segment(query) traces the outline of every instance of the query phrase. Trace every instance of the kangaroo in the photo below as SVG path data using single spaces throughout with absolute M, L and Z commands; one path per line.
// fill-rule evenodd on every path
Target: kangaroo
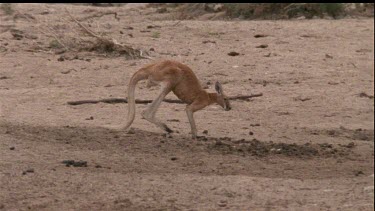
M 137 83 L 142 80 L 147 80 L 147 88 L 160 84 L 162 88 L 160 93 L 156 99 L 150 104 L 146 110 L 142 112 L 142 116 L 147 120 L 169 133 L 173 132 L 168 126 L 155 117 L 155 115 L 161 103 L 168 93 L 172 91 L 180 100 L 187 104 L 186 109 L 187 116 L 191 127 L 192 138 L 196 140 L 197 134 L 196 124 L 194 120 L 193 113 L 204 108 L 209 105 L 216 103 L 218 104 L 227 111 L 231 110 L 231 106 L 228 98 L 224 93 L 222 86 L 219 82 L 215 82 L 215 88 L 217 93 L 209 93 L 204 90 L 194 72 L 186 65 L 176 61 L 168 60 L 162 60 L 145 66 L 134 73 L 130 80 L 128 87 L 128 117 L 126 125 L 123 129 L 127 130 L 133 122 L 135 118 L 135 88 Z

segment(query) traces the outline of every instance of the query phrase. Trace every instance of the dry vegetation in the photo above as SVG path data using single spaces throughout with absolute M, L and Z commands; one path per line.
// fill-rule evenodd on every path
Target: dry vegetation
M 244 19 L 268 19 L 277 20 L 281 19 L 302 18 L 312 19 L 313 18 L 335 18 L 333 19 L 343 18 L 349 16 L 361 16 L 374 17 L 374 4 L 372 3 L 351 4 L 337 3 L 255 3 L 226 3 L 222 4 L 208 3 L 170 3 L 168 4 L 153 4 L 152 6 L 158 8 L 157 12 L 162 13 L 171 12 L 176 19 L 195 19 L 199 18 L 208 19 L 226 19 L 226 20 L 235 18 Z

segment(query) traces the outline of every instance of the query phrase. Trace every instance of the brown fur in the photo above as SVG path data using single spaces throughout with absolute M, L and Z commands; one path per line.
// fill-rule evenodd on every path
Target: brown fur
M 171 91 L 181 100 L 187 104 L 186 110 L 191 127 L 193 138 L 196 138 L 197 132 L 193 115 L 193 113 L 204 108 L 209 105 L 216 103 L 222 106 L 226 111 L 231 109 L 229 101 L 225 94 L 219 82 L 216 82 L 215 87 L 217 93 L 207 93 L 202 87 L 198 79 L 192 70 L 188 66 L 176 61 L 164 60 L 147 65 L 140 69 L 131 77 L 128 89 L 128 99 L 129 103 L 128 120 L 124 129 L 128 129 L 134 120 L 135 116 L 135 98 L 134 94 L 136 85 L 138 81 L 148 79 L 147 86 L 150 87 L 158 84 L 162 84 L 162 90 L 159 95 L 142 114 L 145 119 L 155 124 L 168 132 L 173 132 L 169 127 L 155 118 L 155 114 L 165 96 Z

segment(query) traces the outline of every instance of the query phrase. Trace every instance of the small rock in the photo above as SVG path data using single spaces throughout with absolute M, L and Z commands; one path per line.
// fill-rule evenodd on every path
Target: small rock
M 255 134 L 251 131 L 250 130 L 249 135 L 253 135 Z
M 8 79 L 10 78 L 6 76 L 2 76 L 1 78 L 0 76 L 0 80 Z
M 262 56 L 266 57 L 270 57 L 271 55 L 271 53 L 269 53 L 265 55 Z
M 61 54 L 66 52 L 66 50 L 64 49 L 57 49 L 55 52 L 55 54 Z
M 102 166 L 100 165 L 95 165 L 95 168 L 102 168 Z
M 353 148 L 355 146 L 354 142 L 350 142 L 349 144 L 344 147 L 350 148 Z
M 355 174 L 355 176 L 364 175 L 363 171 L 359 170 L 361 171 L 356 171 Z
M 64 61 L 66 59 L 62 56 L 58 58 L 57 61 Z
M 75 161 L 73 160 L 63 160 L 62 162 L 64 165 L 65 163 L 68 168 L 69 166 L 74 164 Z
M 34 169 L 32 168 L 28 169 L 25 171 L 28 173 L 34 173 Z
M 92 59 L 87 59 L 84 61 L 90 62 L 91 60 Z
M 330 54 L 325 54 L 325 57 L 331 59 L 333 59 L 333 56 L 329 55 Z
M 30 39 L 38 39 L 38 37 L 34 35 L 30 35 L 29 34 L 25 35 L 25 38 Z
M 221 200 L 218 205 L 218 206 L 222 207 L 226 207 L 227 205 L 227 201 L 225 200 Z
M 171 160 L 174 161 L 178 159 L 177 157 L 172 157 Z
M 124 32 L 120 30 L 120 34 L 124 34 Z
M 155 51 L 155 49 L 154 48 L 150 48 L 149 51 Z
M 266 44 L 261 44 L 263 45 L 256 46 L 256 48 L 267 48 L 269 46 Z
M 24 32 L 20 30 L 16 29 L 11 29 L 10 32 L 16 40 L 20 40 L 24 37 L 23 33 L 24 35 Z
M 32 168 L 30 168 L 22 172 L 22 175 L 26 175 L 28 173 L 34 173 L 34 169 Z
M 253 36 L 256 38 L 267 37 L 269 35 L 261 34 L 257 34 Z
M 207 137 L 203 136 L 197 136 L 197 139 L 200 141 L 207 141 L 208 140 Z
M 208 130 L 204 130 L 203 133 L 204 134 L 208 134 Z
M 228 55 L 231 56 L 238 56 L 240 54 L 237 52 L 231 51 L 233 52 L 229 52 Z
M 209 43 L 216 43 L 216 41 L 206 40 L 205 40 L 201 42 L 204 44 Z
M 87 120 L 93 120 L 95 118 L 93 116 L 89 116 L 91 117 L 84 119 Z
M 12 150 L 15 150 L 15 147 L 13 146 L 8 149 Z
M 71 72 L 71 70 L 67 70 L 65 71 L 61 71 L 62 74 L 67 74 Z
M 306 97 L 298 96 L 299 97 L 295 97 L 294 100 L 297 101 L 303 101 L 301 102 L 307 101 L 312 99 L 310 97 Z
M 154 26 L 150 25 L 146 27 L 148 28 L 146 29 L 158 28 L 162 28 L 159 26 Z
M 87 167 L 87 161 L 77 161 L 72 165 L 75 167 Z
M 135 132 L 133 128 L 129 129 L 130 130 L 126 133 L 129 134 L 135 134 Z
M 180 122 L 180 120 L 176 119 L 171 119 L 166 121 L 173 122 Z

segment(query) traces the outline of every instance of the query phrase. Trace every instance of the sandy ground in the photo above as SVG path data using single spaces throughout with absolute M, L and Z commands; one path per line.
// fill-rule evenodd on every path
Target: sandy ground
M 215 104 L 195 114 L 199 135 L 207 137 L 191 141 L 190 128 L 184 109 L 186 105 L 163 103 L 157 115 L 177 133 L 167 136 L 158 128 L 140 117 L 140 113 L 148 105 L 137 105 L 136 119 L 132 125 L 134 133 L 106 129 L 105 125 L 120 125 L 126 121 L 127 104 L 87 104 L 75 106 L 67 105 L 67 101 L 127 96 L 127 84 L 133 72 L 151 61 L 146 59 L 134 60 L 85 52 L 58 54 L 47 48 L 52 39 L 38 31 L 38 24 L 30 24 L 29 20 L 22 18 L 12 19 L 2 13 L 0 22 L 0 210 L 374 210 L 374 19 L 259 21 L 176 21 L 168 19 L 168 14 L 155 13 L 156 8 L 145 8 L 139 4 L 113 8 L 47 4 L 23 4 L 14 6 L 20 13 L 32 15 L 36 20 L 47 21 L 56 28 L 64 26 L 65 7 L 76 17 L 86 17 L 90 8 L 99 11 L 115 10 L 118 14 L 119 22 L 110 15 L 90 19 L 103 31 L 120 41 L 145 50 L 155 49 L 149 53 L 153 58 L 177 60 L 190 66 L 207 89 L 213 92 L 215 81 L 220 81 L 228 95 L 264 93 L 262 97 L 232 101 L 232 111 L 225 111 Z M 147 90 L 145 82 L 140 82 L 136 91 L 137 99 L 154 99 L 160 90 L 157 86 Z M 77 167 L 64 164 L 65 160 L 86 161 L 87 165 Z M 9 27 L 20 30 L 25 34 L 17 40 L 10 32 Z M 231 51 L 239 52 L 239 56 L 228 56 Z M 176 100 L 172 92 L 166 97 Z M 42 46 L 42 50 L 36 51 L 34 46 Z M 258 33 L 267 36 L 255 38 Z M 58 61 L 61 55 L 68 59 Z M 256 48 L 263 44 L 268 48 Z

